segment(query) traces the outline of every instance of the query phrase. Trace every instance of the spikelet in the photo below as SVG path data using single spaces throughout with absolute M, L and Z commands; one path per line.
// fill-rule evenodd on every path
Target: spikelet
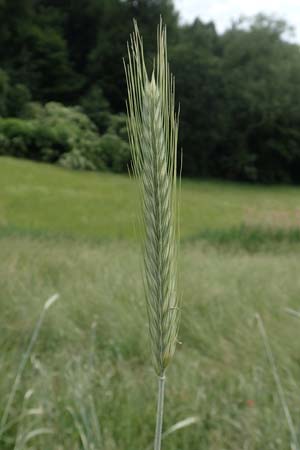
M 175 350 L 179 319 L 179 313 L 177 291 L 177 221 L 176 172 L 178 121 L 174 106 L 174 80 L 170 73 L 166 51 L 166 30 L 160 21 L 157 38 L 158 42 L 157 56 L 151 79 L 149 79 L 145 65 L 143 51 L 143 44 L 136 24 L 128 49 L 129 62 L 125 67 L 128 91 L 128 131 L 132 152 L 133 170 L 139 181 L 144 231 L 144 249 L 143 247 L 145 285 L 150 335 L 155 369 L 159 376 L 163 376 Z

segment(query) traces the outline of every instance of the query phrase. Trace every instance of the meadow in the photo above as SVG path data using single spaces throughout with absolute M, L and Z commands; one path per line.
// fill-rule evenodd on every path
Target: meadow
M 7 428 L 0 437 L 0 449 L 73 450 L 130 450 L 151 448 L 156 404 L 156 382 L 151 364 L 144 296 L 140 270 L 141 263 L 135 221 L 138 204 L 135 182 L 126 176 L 69 171 L 48 165 L 0 157 L 0 164 L 0 419 L 20 361 L 45 300 L 58 291 L 60 300 L 49 310 L 28 364 L 24 372 L 9 418 Z M 180 217 L 181 225 L 180 286 L 182 298 L 181 343 L 167 374 L 165 428 L 192 416 L 196 422 L 165 437 L 163 448 L 170 450 L 283 450 L 291 448 L 289 431 L 255 317 L 258 312 L 264 320 L 290 411 L 298 431 L 300 420 L 300 359 L 299 355 L 300 319 L 287 313 L 286 308 L 299 310 L 300 286 L 299 268 L 300 256 L 300 196 L 298 187 L 272 186 L 254 186 L 245 184 L 182 180 Z

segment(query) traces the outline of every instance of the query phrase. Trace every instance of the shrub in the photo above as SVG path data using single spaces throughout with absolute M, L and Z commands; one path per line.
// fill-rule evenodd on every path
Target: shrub
M 6 141 L 6 153 L 7 153 L 13 156 L 28 158 L 33 158 L 35 149 L 34 142 L 34 125 L 32 121 L 25 121 L 21 119 L 17 118 L 2 118 L 0 121 L 0 132 L 4 137 Z
M 130 160 L 130 151 L 129 144 L 123 140 L 115 134 L 107 133 L 101 137 L 101 157 L 104 164 L 106 168 L 113 171 L 118 173 L 126 171 L 128 164 Z
M 84 170 L 104 170 L 106 167 L 102 155 L 101 140 L 99 135 L 94 132 L 90 130 L 86 130 L 83 134 L 83 132 L 74 135 L 70 137 L 69 142 L 71 146 L 71 151 L 62 155 L 58 162 L 63 166 L 71 169 Z
M 118 115 L 110 115 L 109 124 L 107 131 L 101 138 L 101 151 L 103 162 L 108 169 L 118 173 L 127 171 L 128 166 L 131 158 L 130 149 L 128 141 L 126 117 L 123 113 Z
M 80 107 L 67 107 L 59 103 L 51 102 L 44 105 L 37 103 L 28 103 L 24 111 L 23 118 L 0 118 L 0 153 L 58 164 L 71 169 L 92 170 L 102 170 L 109 169 L 116 172 L 126 171 L 130 156 L 129 146 L 125 137 L 127 132 L 125 116 L 109 116 L 109 126 L 106 133 L 101 137 L 98 132 L 96 126 L 87 115 L 83 113 Z
M 9 147 L 9 141 L 4 134 L 0 133 L 0 155 L 3 155 L 7 154 Z
M 2 118 L 0 121 L 0 133 L 5 139 L 5 144 L 4 149 L 6 154 L 13 156 L 43 161 L 54 162 L 58 159 L 59 155 L 69 150 L 69 146 L 63 129 L 54 127 L 46 126 L 37 120 L 26 120 L 18 118 Z
M 36 103 L 29 104 L 26 109 L 23 119 L 15 118 L 0 119 L 0 132 L 7 140 L 5 147 L 6 153 L 15 156 L 50 162 L 59 162 L 71 168 L 81 168 L 93 170 L 104 167 L 99 157 L 100 153 L 100 136 L 96 133 L 96 128 L 89 118 L 76 107 L 66 107 L 60 104 L 51 102 L 43 106 Z M 78 161 L 88 161 L 80 165 Z M 66 158 L 67 153 L 71 155 Z

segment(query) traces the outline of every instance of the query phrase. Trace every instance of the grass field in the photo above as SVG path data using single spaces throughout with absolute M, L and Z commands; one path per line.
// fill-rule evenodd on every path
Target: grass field
M 123 176 L 69 172 L 52 166 L 0 158 L 0 346 L 0 419 L 21 357 L 45 300 L 55 292 L 60 292 L 60 299 L 49 311 L 17 393 L 9 419 L 9 426 L 0 439 L 0 450 L 16 449 L 57 450 L 123 450 L 147 449 L 153 437 L 155 404 L 155 379 L 149 358 L 147 324 L 140 273 L 139 248 L 135 238 L 134 223 L 137 201 L 134 182 Z M 290 450 L 290 435 L 254 315 L 258 311 L 264 320 L 286 396 L 288 406 L 298 431 L 300 427 L 300 319 L 286 313 L 285 308 L 300 309 L 299 245 L 300 239 L 298 219 L 300 204 L 300 188 L 282 187 L 257 187 L 216 182 L 193 182 L 184 180 L 182 184 L 182 241 L 180 267 L 180 283 L 183 300 L 180 346 L 168 373 L 166 400 L 165 428 L 188 417 L 197 417 L 199 422 L 165 437 L 164 450 Z M 30 431 L 39 429 L 48 431 L 23 442 Z M 31 388 L 33 393 L 24 397 Z M 96 415 L 100 429 L 95 424 Z
M 134 225 L 137 208 L 136 186 L 128 177 L 107 174 L 83 173 L 66 171 L 51 165 L 42 165 L 26 161 L 17 160 L 1 157 L 0 162 L 0 225 L 2 234 L 16 232 L 32 235 L 45 234 L 98 239 L 99 240 L 130 239 L 135 237 Z M 287 187 L 257 187 L 249 185 L 215 182 L 196 182 L 183 180 L 182 186 L 180 219 L 182 240 L 197 238 L 209 230 L 227 231 L 238 228 L 243 225 L 260 226 L 262 225 L 285 229 L 300 227 L 300 217 L 299 188 Z

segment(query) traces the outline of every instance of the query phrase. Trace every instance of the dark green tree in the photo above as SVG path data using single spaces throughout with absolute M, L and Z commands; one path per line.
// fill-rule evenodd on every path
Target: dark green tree
M 113 111 L 116 112 L 124 111 L 126 92 L 126 88 L 122 61 L 127 56 L 126 44 L 133 29 L 133 18 L 137 20 L 144 40 L 147 51 L 147 59 L 152 62 L 152 58 L 156 44 L 156 28 L 161 14 L 168 26 L 169 36 L 169 41 L 174 40 L 178 28 L 177 23 L 178 18 L 171 0 L 103 0 L 101 3 L 101 9 L 100 13 L 101 21 L 98 32 L 97 43 L 94 49 L 89 53 L 89 78 L 94 82 L 99 81 L 105 96 L 110 102 Z
M 219 40 L 213 23 L 205 24 L 197 19 L 193 24 L 183 27 L 180 32 L 180 39 L 171 50 L 171 69 L 176 76 L 176 86 L 177 96 L 180 103 L 180 144 L 183 148 L 183 174 L 208 176 L 217 173 L 215 169 L 215 159 L 217 148 L 224 134 L 224 122 L 226 122 L 222 102 L 224 89 L 221 68 L 221 59 L 219 53 Z
M 283 40 L 289 28 L 285 22 L 271 19 L 260 14 L 253 20 L 243 21 L 236 25 L 223 36 L 223 75 L 226 88 L 226 96 L 225 109 L 229 122 L 223 148 L 224 152 L 220 155 L 219 162 L 220 175 L 228 178 L 257 180 L 262 181 L 286 181 L 296 176 L 292 174 L 291 169 L 294 164 L 299 165 L 300 149 L 300 70 L 299 47 Z

